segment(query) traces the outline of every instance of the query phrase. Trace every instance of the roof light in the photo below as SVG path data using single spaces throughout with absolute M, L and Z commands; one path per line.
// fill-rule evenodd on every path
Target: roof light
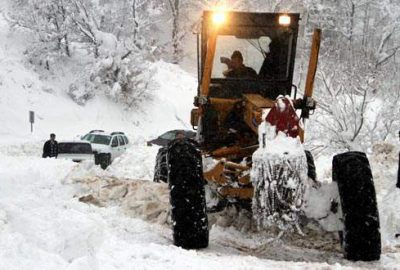
M 226 18 L 226 17 L 225 13 L 221 12 L 216 12 L 215 14 L 214 12 L 212 19 L 214 24 L 220 25 L 221 24 L 225 22 Z
M 283 26 L 289 26 L 291 22 L 291 20 L 290 16 L 289 16 L 285 14 L 286 15 L 280 15 L 279 18 L 279 24 Z

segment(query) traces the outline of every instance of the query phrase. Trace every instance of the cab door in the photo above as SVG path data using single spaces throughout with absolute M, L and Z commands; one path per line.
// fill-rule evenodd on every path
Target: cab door
M 121 155 L 126 151 L 126 147 L 125 142 L 122 136 L 120 135 L 116 136 L 118 137 L 119 147 L 119 154 Z
M 111 155 L 112 160 L 119 156 L 120 155 L 119 146 L 119 142 L 117 136 L 114 136 L 111 141 Z

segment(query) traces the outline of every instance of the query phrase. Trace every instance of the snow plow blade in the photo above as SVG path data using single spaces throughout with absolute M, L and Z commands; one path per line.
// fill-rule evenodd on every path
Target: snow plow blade
M 261 148 L 254 153 L 253 158 L 253 166 L 251 172 L 251 178 L 254 188 L 254 194 L 252 206 L 253 215 L 259 227 L 278 226 L 281 230 L 286 230 L 294 227 L 300 230 L 298 222 L 299 218 L 299 214 L 304 201 L 304 197 L 307 178 L 307 159 L 305 153 L 299 140 L 283 136 L 276 139 L 280 141 L 288 140 L 288 148 L 282 152 L 271 150 L 274 147 L 266 148 Z M 290 148 L 295 149 L 294 151 L 289 150 Z

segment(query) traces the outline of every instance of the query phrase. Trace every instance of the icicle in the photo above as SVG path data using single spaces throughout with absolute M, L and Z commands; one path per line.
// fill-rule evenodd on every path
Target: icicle
M 253 154 L 253 164 L 251 174 L 251 180 L 255 189 L 252 208 L 254 217 L 260 229 L 264 227 L 275 226 L 282 230 L 296 230 L 302 235 L 299 223 L 299 215 L 304 202 L 305 188 L 307 177 L 307 160 L 302 145 L 297 138 L 291 138 L 279 133 L 275 138 L 266 142 L 265 147 L 261 147 Z

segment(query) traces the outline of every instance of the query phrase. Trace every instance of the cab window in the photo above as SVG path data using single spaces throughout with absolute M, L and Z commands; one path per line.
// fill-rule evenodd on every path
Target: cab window
M 125 145 L 125 143 L 122 137 L 123 136 L 118 136 L 119 145 L 122 146 L 120 145 Z
M 248 67 L 254 69 L 258 73 L 262 67 L 265 56 L 268 52 L 268 46 L 270 42 L 270 37 L 261 37 L 258 39 L 240 39 L 233 36 L 221 36 L 223 35 L 217 37 L 217 44 L 214 61 L 212 73 L 212 78 L 226 78 L 229 70 L 229 65 L 231 54 L 235 51 L 240 51 L 243 57 L 243 64 Z
M 118 141 L 117 137 L 113 137 L 111 146 L 113 147 L 117 147 L 118 145 Z
M 217 41 L 212 73 L 212 79 L 232 78 L 230 70 L 235 69 L 232 60 L 233 52 L 238 51 L 242 56 L 244 65 L 249 68 L 253 69 L 257 73 L 257 77 L 236 77 L 243 79 L 272 80 L 285 80 L 289 77 L 290 65 L 290 60 L 293 53 L 292 48 L 295 41 L 295 35 L 289 31 L 281 29 L 262 29 L 258 27 L 253 27 L 249 29 L 247 27 L 245 30 L 240 28 L 227 30 L 225 34 L 222 34 L 217 37 Z

